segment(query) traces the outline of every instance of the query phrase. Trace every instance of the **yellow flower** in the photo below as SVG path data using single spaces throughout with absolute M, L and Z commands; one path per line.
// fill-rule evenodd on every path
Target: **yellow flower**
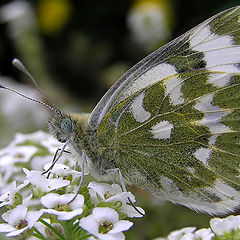
M 38 20 L 40 29 L 45 33 L 49 34 L 50 33 L 54 33 L 59 31 L 65 25 L 69 18 L 71 11 L 71 5 L 69 1 L 67 0 L 42 0 L 39 2 L 38 9 Z

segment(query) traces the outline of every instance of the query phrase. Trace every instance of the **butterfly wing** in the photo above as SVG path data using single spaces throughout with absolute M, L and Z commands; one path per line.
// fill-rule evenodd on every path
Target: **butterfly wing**
M 167 200 L 185 205 L 198 211 L 204 211 L 210 213 L 223 213 L 233 210 L 240 202 L 240 132 L 240 110 L 239 105 L 240 101 L 240 7 L 238 6 L 217 14 L 173 41 L 157 50 L 137 64 L 118 80 L 105 95 L 91 114 L 89 121 L 89 127 L 96 132 L 96 138 L 99 144 L 113 150 L 113 159 L 115 166 L 120 168 L 123 175 L 126 180 L 141 187 L 148 189 L 151 193 Z

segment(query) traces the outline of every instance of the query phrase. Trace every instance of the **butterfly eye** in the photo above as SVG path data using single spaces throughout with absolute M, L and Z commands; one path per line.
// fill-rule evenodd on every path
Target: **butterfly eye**
M 66 119 L 62 120 L 61 125 L 61 130 L 64 132 L 62 133 L 68 134 L 72 132 L 72 121 L 68 118 L 64 118 Z

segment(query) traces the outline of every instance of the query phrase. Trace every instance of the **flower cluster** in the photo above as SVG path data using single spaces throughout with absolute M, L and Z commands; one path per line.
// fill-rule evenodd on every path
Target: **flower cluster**
M 129 192 L 123 192 L 120 186 L 116 184 L 108 184 L 91 182 L 86 186 L 82 186 L 78 196 L 75 195 L 79 184 L 81 173 L 78 169 L 77 160 L 81 161 L 80 156 L 74 155 L 71 151 L 64 153 L 52 170 L 50 174 L 42 174 L 43 170 L 48 168 L 56 149 L 62 145 L 50 137 L 50 135 L 42 132 L 35 132 L 37 133 L 27 135 L 17 134 L 13 142 L 7 147 L 0 151 L 0 205 L 5 211 L 2 216 L 4 223 L 0 223 L 0 232 L 5 233 L 7 237 L 20 236 L 26 239 L 88 239 L 125 239 L 123 232 L 131 228 L 133 223 L 124 219 L 127 217 L 142 217 L 129 203 L 129 198 L 134 204 L 135 200 L 133 195 Z M 137 207 L 138 211 L 144 213 L 143 209 Z
M 240 239 L 240 216 L 232 216 L 232 215 L 222 219 L 220 218 L 214 218 L 210 220 L 210 228 L 205 228 L 197 230 L 196 231 L 196 227 L 187 227 L 180 230 L 177 230 L 172 232 L 165 238 L 158 238 L 154 240 L 229 240 Z

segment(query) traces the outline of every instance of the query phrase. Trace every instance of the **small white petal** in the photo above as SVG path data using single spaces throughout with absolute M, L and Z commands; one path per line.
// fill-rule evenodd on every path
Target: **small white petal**
M 49 184 L 49 191 L 61 188 L 69 185 L 70 183 L 70 181 L 69 180 L 55 179 L 48 179 L 49 181 L 48 180 Z
M 10 210 L 8 218 L 8 223 L 13 226 L 15 226 L 20 220 L 25 219 L 27 212 L 27 207 L 24 205 L 18 205 L 17 207 L 12 210 Z
M 111 187 L 109 184 L 102 183 L 90 182 L 88 186 L 88 188 L 92 189 L 96 192 L 97 192 L 99 196 L 103 199 L 105 199 L 105 196 L 104 196 L 106 193 Z
M 223 235 L 225 231 L 226 232 L 229 233 L 233 230 L 240 229 L 240 216 L 230 216 L 224 219 L 216 218 L 211 219 L 210 224 L 211 228 L 215 234 L 219 235 Z
M 4 206 L 9 204 L 9 202 L 4 202 L 0 203 L 0 208 Z
M 42 204 L 43 205 L 48 208 L 53 208 L 57 206 L 58 205 L 66 205 L 72 200 L 75 195 L 76 194 L 66 194 L 60 195 L 56 193 L 49 193 L 41 198 L 41 200 L 40 200 Z M 73 209 L 77 209 L 82 207 L 84 203 L 84 198 L 82 195 L 78 194 L 74 201 L 69 204 L 70 208 Z
M 179 239 L 184 240 L 195 240 L 195 237 L 193 233 L 187 233 L 185 234 Z
M 195 238 L 199 239 L 210 240 L 215 236 L 209 227 L 208 229 L 207 229 L 203 228 L 205 229 L 200 229 L 195 232 Z
M 67 186 L 70 184 L 70 181 L 66 180 L 58 179 L 47 179 L 46 176 L 42 175 L 42 173 L 43 172 L 34 170 L 30 171 L 26 169 L 23 169 L 25 173 L 27 178 L 32 184 L 38 188 L 43 192 L 47 192 L 60 188 Z
M 185 228 L 171 232 L 168 236 L 168 240 L 179 240 L 184 234 L 191 233 L 195 231 L 196 227 L 187 227 Z
M 49 193 L 42 197 L 41 198 L 40 200 L 41 204 L 47 208 L 55 208 L 53 207 L 57 206 L 58 202 L 59 194 L 55 193 Z
M 0 224 L 0 232 L 10 232 L 16 230 L 14 227 L 8 224 L 4 223 Z
M 79 208 L 81 209 L 77 209 L 69 212 L 58 211 L 53 209 L 43 209 L 44 213 L 46 213 L 58 216 L 58 220 L 69 220 L 77 216 L 82 214 L 83 210 L 84 209 Z
M 128 198 L 130 198 L 133 203 L 136 201 L 134 195 L 132 193 L 128 192 L 121 192 L 123 193 L 119 193 L 110 197 L 107 200 L 106 198 L 106 202 L 120 201 L 125 203 L 129 201 Z
M 138 213 L 134 208 L 134 207 L 128 204 L 123 204 L 121 208 L 120 209 L 121 213 L 128 215 L 126 216 L 131 218 L 138 217 L 143 217 L 144 214 L 145 216 L 145 211 L 140 207 L 135 207 L 139 210 L 138 211 L 142 213 L 143 214 Z
M 64 176 L 73 175 L 75 177 L 79 177 L 81 176 L 81 172 L 71 169 L 70 167 L 63 164 L 58 163 L 57 165 L 56 163 L 51 171 L 53 173 L 57 174 L 59 176 Z M 48 163 L 44 165 L 44 169 L 46 170 L 51 166 L 51 162 Z
M 89 215 L 89 216 L 82 218 L 80 220 L 79 226 L 90 233 L 96 236 L 98 235 L 99 225 L 100 224 L 96 221 L 97 220 L 93 218 L 93 215 Z
M 16 187 L 15 192 L 17 192 L 29 184 L 29 180 L 24 180 L 24 182 Z
M 101 223 L 105 221 L 109 222 L 114 224 L 115 223 L 119 220 L 119 216 L 117 212 L 114 210 L 110 208 L 106 207 L 96 207 L 98 208 L 94 208 L 92 212 L 93 216 L 97 221 Z
M 32 228 L 33 226 L 39 219 L 43 214 L 44 213 L 43 210 L 38 210 L 40 211 L 30 211 L 27 213 L 26 220 L 28 224 L 28 228 Z
M 84 209 L 79 208 L 81 209 L 76 209 L 70 212 L 61 212 L 61 213 L 58 218 L 58 220 L 69 220 L 77 216 L 82 214 L 83 210 Z
M 59 211 L 58 211 L 54 209 L 43 209 L 43 212 L 48 214 L 59 215 Z
M 24 198 L 23 200 L 23 204 L 27 206 L 28 206 L 29 203 L 33 196 L 31 193 L 29 196 Z
M 129 221 L 125 220 L 121 220 L 117 222 L 116 222 L 113 227 L 114 228 L 107 233 L 117 233 L 128 230 L 130 228 L 133 226 L 133 223 Z
M 99 240 L 125 240 L 125 237 L 123 233 L 121 231 L 120 233 L 110 234 L 106 233 L 108 234 L 98 234 L 98 236 L 97 236 Z
M 78 194 L 76 198 L 75 197 L 74 201 L 72 201 L 69 205 L 71 209 L 75 209 L 82 208 L 84 204 L 84 197 L 82 195 Z M 75 196 L 70 196 L 72 197 L 71 199 Z
M 19 235 L 23 232 L 29 228 L 27 227 L 17 230 L 11 232 L 6 235 L 8 237 L 13 237 Z

